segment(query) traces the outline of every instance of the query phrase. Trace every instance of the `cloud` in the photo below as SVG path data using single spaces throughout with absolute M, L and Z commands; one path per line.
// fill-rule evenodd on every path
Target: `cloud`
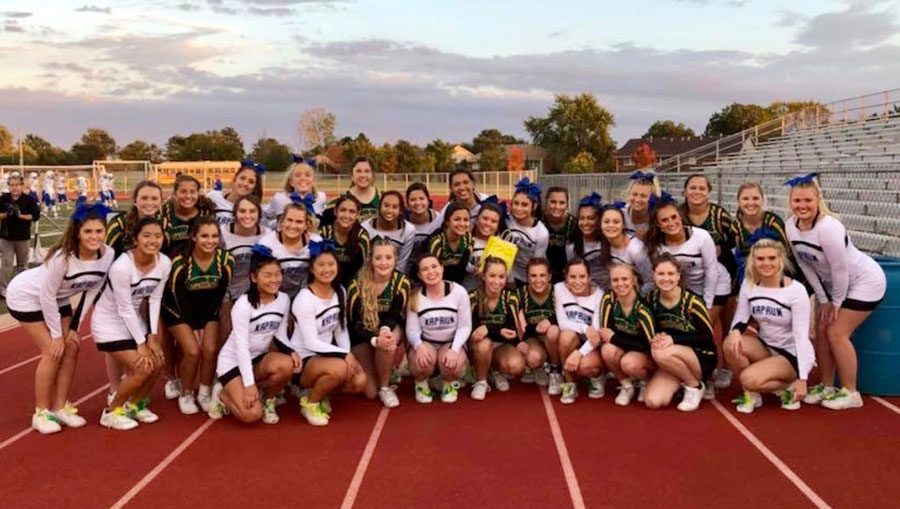
M 76 12 L 94 13 L 111 14 L 112 10 L 111 7 L 101 7 L 93 5 L 85 5 L 75 9 Z
M 293 15 L 294 11 L 290 8 L 280 7 L 264 8 L 251 6 L 246 9 L 248 14 L 263 16 L 280 17 L 285 17 Z
M 899 32 L 900 28 L 893 13 L 889 11 L 873 11 L 874 2 L 864 2 L 852 3 L 844 11 L 823 13 L 809 19 L 806 24 L 797 35 L 796 42 L 809 47 L 828 48 L 841 48 L 849 46 L 871 46 L 885 42 Z
M 186 3 L 180 3 L 176 5 L 175 6 L 176 9 L 187 12 L 198 11 L 201 9 L 199 6 L 184 2 Z
M 744 7 L 748 2 L 748 0 L 675 0 L 679 3 L 687 3 L 696 5 L 701 6 L 711 5 L 715 4 L 728 6 L 733 7 Z
M 5 32 L 14 33 L 24 33 L 25 31 L 23 27 L 19 25 L 16 20 L 5 20 L 3 28 Z
M 0 13 L 0 17 L 10 18 L 14 18 L 18 19 L 30 17 L 34 14 L 30 12 L 12 11 L 7 11 Z

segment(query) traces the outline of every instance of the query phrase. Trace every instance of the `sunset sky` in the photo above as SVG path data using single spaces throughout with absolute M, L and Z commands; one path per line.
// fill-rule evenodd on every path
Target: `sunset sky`
M 174 0 L 122 1 L 0 0 L 0 122 L 16 133 L 33 132 L 68 148 L 87 127 L 106 127 L 121 145 L 138 138 L 162 144 L 171 135 L 232 126 L 238 129 L 248 147 L 261 135 L 270 135 L 297 147 L 296 123 L 303 109 L 322 106 L 338 115 L 338 136 L 362 132 L 378 142 L 406 139 L 420 144 L 439 137 L 448 141 L 469 140 L 483 128 L 494 128 L 524 137 L 523 119 L 545 113 L 555 93 L 591 92 L 617 117 L 613 137 L 620 144 L 643 133 L 655 119 L 670 118 L 702 131 L 710 115 L 732 101 L 768 104 L 773 100 L 812 99 L 827 101 L 900 86 L 900 3 L 895 1 L 663 0 L 528 1 Z

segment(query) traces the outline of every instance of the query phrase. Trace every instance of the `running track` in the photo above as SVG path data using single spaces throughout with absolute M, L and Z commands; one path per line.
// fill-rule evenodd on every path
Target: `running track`
M 616 383 L 607 383 L 608 398 L 594 401 L 583 395 L 575 405 L 563 406 L 529 386 L 514 383 L 510 393 L 490 392 L 486 402 L 471 402 L 465 389 L 456 405 L 417 405 L 408 382 L 401 387 L 401 408 L 388 411 L 373 403 L 338 397 L 331 426 L 316 429 L 303 423 L 293 399 L 279 410 L 282 420 L 277 426 L 243 426 L 228 418 L 218 421 L 180 415 L 174 403 L 157 398 L 154 408 L 162 422 L 127 432 L 108 431 L 97 424 L 106 385 L 102 359 L 89 339 L 84 342 L 72 394 L 90 425 L 47 437 L 28 431 L 36 350 L 20 328 L 0 331 L 0 456 L 4 506 L 21 508 L 67 504 L 90 508 L 128 507 L 143 508 L 206 506 L 225 508 L 302 506 L 383 508 L 392 507 L 652 507 L 685 508 L 712 506 L 719 508 L 800 507 L 887 507 L 900 498 L 896 474 L 900 469 L 900 398 L 867 398 L 863 410 L 837 413 L 809 406 L 791 414 L 778 409 L 772 400 L 750 417 L 734 413 L 729 394 L 689 415 L 672 410 L 652 412 L 636 405 L 621 409 L 612 403 Z

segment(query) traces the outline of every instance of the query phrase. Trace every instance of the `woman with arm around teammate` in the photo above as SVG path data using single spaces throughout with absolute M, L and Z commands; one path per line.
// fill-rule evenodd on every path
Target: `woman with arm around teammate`
M 310 425 L 319 426 L 328 425 L 331 414 L 330 395 L 338 392 L 359 393 L 364 392 L 368 382 L 365 371 L 352 352 L 347 323 L 347 314 L 344 291 L 340 284 L 338 261 L 334 253 L 334 246 L 329 240 L 320 242 L 314 241 L 310 245 L 311 260 L 308 285 L 302 289 L 292 304 L 292 313 L 296 323 L 291 342 L 292 347 L 300 356 L 304 364 L 300 384 L 310 392 L 300 400 L 301 413 Z
M 150 216 L 140 219 L 128 235 L 134 245 L 112 264 L 107 284 L 98 301 L 91 323 L 93 339 L 98 349 L 106 354 L 117 366 L 117 371 L 125 375 L 119 380 L 108 406 L 104 410 L 100 420 L 101 425 L 120 430 L 134 429 L 140 423 L 153 423 L 159 419 L 149 408 L 149 393 L 164 365 L 164 354 L 158 338 L 162 296 L 171 268 L 171 262 L 168 257 L 160 253 L 164 240 L 162 224 L 158 218 Z
M 372 243 L 370 256 L 366 261 L 358 277 L 352 282 L 348 291 L 348 304 L 350 336 L 353 354 L 363 367 L 367 376 L 366 396 L 372 400 L 377 395 L 385 407 L 392 408 L 399 406 L 399 400 L 394 389 L 389 385 L 398 347 L 402 353 L 403 333 L 403 323 L 410 286 L 408 277 L 397 270 L 396 247 L 389 239 L 375 238 Z
M 312 241 L 322 241 L 320 236 L 311 232 L 313 224 L 313 214 L 305 203 L 291 203 L 285 207 L 280 217 L 277 229 L 267 233 L 259 239 L 259 243 L 271 249 L 274 255 L 278 259 L 282 269 L 282 283 L 281 290 L 293 299 L 306 283 L 310 260 L 309 246 Z
M 293 155 L 293 162 L 288 168 L 282 190 L 274 194 L 271 200 L 265 208 L 264 213 L 265 222 L 267 226 L 273 227 L 277 224 L 279 216 L 283 213 L 285 206 L 295 201 L 295 192 L 297 198 L 305 199 L 309 196 L 312 202 L 314 215 L 320 219 L 325 209 L 327 202 L 326 194 L 315 189 L 315 159 L 305 160 L 297 155 Z
M 407 208 L 405 218 L 415 229 L 415 236 L 409 263 L 405 273 L 412 274 L 416 273 L 415 261 L 425 248 L 429 237 L 442 226 L 442 216 L 434 210 L 429 190 L 425 184 L 420 182 L 412 182 L 405 192 Z
M 544 211 L 544 222 L 549 234 L 549 238 L 546 257 L 550 265 L 552 278 L 550 282 L 554 284 L 563 280 L 567 260 L 566 251 L 567 245 L 572 242 L 575 231 L 577 227 L 577 222 L 574 216 L 568 212 L 569 202 L 568 190 L 564 187 L 549 187 L 546 193 Z
M 254 195 L 258 200 L 262 201 L 262 177 L 266 170 L 264 166 L 248 159 L 244 159 L 234 176 L 231 185 L 231 189 L 228 193 L 218 190 L 212 190 L 206 196 L 215 206 L 215 215 L 221 229 L 224 230 L 234 222 L 234 207 L 240 197 Z
M 728 363 L 739 377 L 744 393 L 735 402 L 739 413 L 750 413 L 762 405 L 761 392 L 778 392 L 784 410 L 800 409 L 800 402 L 807 393 L 807 378 L 815 363 L 815 352 L 809 339 L 810 315 L 810 300 L 803 285 L 785 275 L 788 261 L 784 246 L 777 240 L 765 238 L 756 242 L 750 250 L 745 279 L 740 290 L 734 322 L 723 347 Z M 751 318 L 757 323 L 758 335 L 744 334 Z
M 405 275 L 415 239 L 416 233 L 415 227 L 404 219 L 405 211 L 403 196 L 399 191 L 387 191 L 382 195 L 379 203 L 377 216 L 361 224 L 367 232 L 370 239 L 381 237 L 393 243 L 397 252 L 396 268 Z
M 625 229 L 628 234 L 635 236 L 641 240 L 645 240 L 650 226 L 651 203 L 662 195 L 658 179 L 653 172 L 635 171 L 630 177 L 630 182 L 626 197 L 626 205 L 623 210 L 625 218 Z
M 287 331 L 291 303 L 289 297 L 279 290 L 281 283 L 281 269 L 277 259 L 266 246 L 253 245 L 249 273 L 251 285 L 246 294 L 242 295 L 231 309 L 233 329 L 218 355 L 216 370 L 218 380 L 213 389 L 212 401 L 208 414 L 213 419 L 221 418 L 227 410 L 244 423 L 251 423 L 261 419 L 265 424 L 275 424 L 280 420 L 276 410 L 276 396 L 288 382 L 294 373 L 299 373 L 302 365 L 299 355 L 286 346 L 289 342 Z M 270 348 L 275 340 L 279 345 L 278 349 Z
M 655 258 L 653 266 L 656 289 L 649 295 L 648 304 L 653 314 L 656 326 L 656 334 L 651 341 L 651 352 L 653 360 L 658 368 L 646 386 L 645 403 L 648 408 L 657 409 L 668 405 L 680 386 L 684 389 L 684 396 L 677 408 L 682 411 L 693 411 L 698 408 L 704 396 L 704 381 L 709 379 L 717 363 L 717 354 L 713 336 L 712 321 L 705 303 L 700 296 L 688 289 L 682 287 L 682 264 L 671 253 L 663 253 Z
M 106 228 L 106 219 L 109 209 L 102 205 L 79 205 L 59 243 L 49 250 L 42 264 L 18 274 L 7 287 L 6 301 L 10 314 L 19 322 L 41 351 L 35 374 L 35 412 L 32 418 L 32 428 L 45 435 L 61 431 L 60 422 L 70 427 L 83 427 L 86 422 L 68 400 L 68 395 L 76 367 L 80 341 L 78 330 L 79 316 L 85 316 L 106 278 L 114 257 L 114 251 L 103 244 Z M 77 310 L 73 315 L 70 298 L 79 293 L 83 294 Z
M 565 280 L 554 285 L 554 304 L 560 331 L 559 336 L 559 358 L 564 360 L 564 376 L 565 382 L 561 384 L 561 403 L 566 404 L 574 403 L 578 395 L 576 381 L 578 377 L 588 377 L 589 397 L 593 399 L 601 398 L 605 395 L 604 381 L 600 374 L 604 367 L 600 353 L 592 349 L 583 352 L 579 349 L 586 344 L 599 344 L 600 316 L 600 303 L 603 292 L 592 283 L 590 269 L 587 263 L 578 257 L 568 261 L 565 273 Z
M 136 225 L 140 219 L 151 217 L 159 218 L 162 205 L 162 188 L 155 182 L 145 180 L 137 184 L 132 194 L 132 206 L 128 213 L 116 215 L 108 224 L 105 243 L 114 249 L 117 256 L 133 248 L 135 239 L 131 235 Z
M 609 287 L 609 266 L 614 263 L 621 263 L 631 266 L 641 278 L 640 294 L 645 295 L 653 288 L 652 269 L 646 245 L 636 236 L 628 234 L 625 228 L 625 218 L 621 202 L 605 205 L 600 216 L 601 244 L 600 265 L 605 268 L 601 281 L 603 287 Z
M 577 258 L 583 261 L 589 268 L 593 284 L 599 286 L 603 269 L 600 259 L 602 250 L 600 224 L 600 214 L 603 208 L 600 195 L 595 192 L 579 201 L 577 212 L 577 229 L 574 233 L 572 241 L 566 248 L 567 258 L 570 261 Z
M 469 211 L 461 204 L 452 201 L 444 210 L 443 227 L 439 230 L 427 241 L 427 252 L 437 257 L 441 262 L 444 268 L 444 279 L 461 285 L 465 277 L 469 259 L 472 255 L 473 243 L 470 227 Z
M 415 398 L 418 403 L 431 403 L 434 397 L 428 380 L 437 369 L 441 379 L 441 401 L 447 403 L 453 403 L 458 399 L 459 380 L 468 366 L 465 347 L 472 330 L 471 313 L 468 295 L 463 287 L 458 284 L 443 280 L 443 267 L 436 256 L 426 253 L 419 258 L 416 265 L 419 284 L 410 295 L 406 319 L 406 335 L 409 346 L 408 353 L 409 365 L 415 380 Z
M 883 270 L 873 259 L 860 251 L 852 243 L 843 224 L 828 210 L 814 173 L 790 180 L 790 204 L 793 215 L 786 223 L 786 232 L 796 258 L 803 272 L 815 291 L 819 306 L 817 325 L 817 358 L 823 383 L 810 389 L 806 402 L 819 403 L 830 409 L 839 410 L 862 407 L 863 401 L 857 389 L 857 359 L 851 336 L 883 299 L 886 291 L 886 278 Z M 834 389 L 834 372 L 835 366 L 843 386 L 840 390 Z
M 549 232 L 541 221 L 541 190 L 538 184 L 530 182 L 527 177 L 517 182 L 510 206 L 510 216 L 506 218 L 505 229 L 500 237 L 514 244 L 518 247 L 510 275 L 510 279 L 519 287 L 524 286 L 527 282 L 527 264 L 531 258 L 545 258 L 549 240 Z
M 490 236 L 496 236 L 504 216 L 503 210 L 497 203 L 486 201 L 481 204 L 478 216 L 472 229 L 472 249 L 466 265 L 466 272 L 462 283 L 467 291 L 475 290 L 479 283 L 478 273 L 480 262 Z
M 364 261 L 368 257 L 370 239 L 365 229 L 360 225 L 359 218 L 360 205 L 358 200 L 350 194 L 344 194 L 335 199 L 334 204 L 335 219 L 333 223 L 322 227 L 319 231 L 323 239 L 332 241 L 335 247 L 335 255 L 340 266 L 340 272 L 341 284 L 347 289 L 355 278 Z

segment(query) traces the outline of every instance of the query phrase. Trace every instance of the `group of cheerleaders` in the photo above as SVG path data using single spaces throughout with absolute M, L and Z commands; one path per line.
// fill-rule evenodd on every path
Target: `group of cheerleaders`
M 617 405 L 627 405 L 635 398 L 649 408 L 661 408 L 680 398 L 677 409 L 690 412 L 737 377 L 744 393 L 734 402 L 746 414 L 763 405 L 761 393 L 777 393 L 783 409 L 796 409 L 803 402 L 838 410 L 863 406 L 856 384 L 856 355 L 850 336 L 885 296 L 885 275 L 877 263 L 854 247 L 839 219 L 829 212 L 814 174 L 789 180 L 791 216 L 786 222 L 768 210 L 761 187 L 753 182 L 740 186 L 735 217 L 710 200 L 709 179 L 697 174 L 686 180 L 682 205 L 661 190 L 653 173 L 634 173 L 624 202 L 604 203 L 596 193 L 579 200 L 572 216 L 567 189 L 519 181 L 508 204 L 476 192 L 472 173 L 458 169 L 449 176 L 450 202 L 440 211 L 433 209 L 428 187 L 414 182 L 404 193 L 375 190 L 372 165 L 363 157 L 352 164 L 352 188 L 329 202 L 314 186 L 314 168 L 297 156 L 283 187 L 266 206 L 261 205 L 263 166 L 245 160 L 228 189 L 204 193 L 198 180 L 181 174 L 167 202 L 159 185 L 145 180 L 134 189 L 132 210 L 112 217 L 103 204 L 79 205 L 61 242 L 49 251 L 43 264 L 18 275 L 9 286 L 7 305 L 42 352 L 35 376 L 36 408 L 31 425 L 42 434 L 86 424 L 68 398 L 82 339 L 78 320 L 94 305 L 89 334 L 105 357 L 110 389 L 100 424 L 124 431 L 159 419 L 149 408 L 149 394 L 161 374 L 166 378 L 164 393 L 185 415 L 203 411 L 217 419 L 229 414 L 243 422 L 275 423 L 286 392 L 298 397 L 302 415 L 311 425 L 326 426 L 332 414 L 331 395 L 358 392 L 391 408 L 400 405 L 395 383 L 401 370 L 412 374 L 416 402 L 456 402 L 460 388 L 470 384 L 472 400 L 484 400 L 489 390 L 507 391 L 511 379 L 542 385 L 565 404 L 576 402 L 579 381 L 585 380 L 589 398 L 603 398 L 608 377 L 618 380 Z M 518 246 L 512 264 L 484 249 L 493 235 Z M 818 363 L 821 382 L 808 387 L 809 372 Z M 83 293 L 75 310 L 69 299 Z

